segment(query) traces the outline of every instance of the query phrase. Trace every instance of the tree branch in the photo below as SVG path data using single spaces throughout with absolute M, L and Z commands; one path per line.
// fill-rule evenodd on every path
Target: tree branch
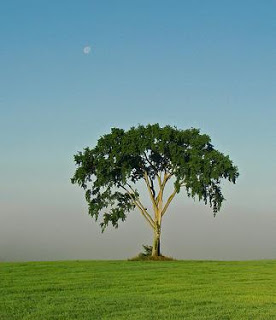
M 146 171 L 144 171 L 144 179 L 146 183 L 150 196 L 154 209 L 155 213 L 157 209 L 157 207 L 154 195 L 155 195 L 155 190 L 153 193 L 150 185 L 150 184 L 148 175 Z
M 150 187 L 152 191 L 153 197 L 155 200 L 156 193 L 154 187 L 154 183 L 152 178 L 150 176 L 149 179 L 151 186 Z
M 131 198 L 136 207 L 138 208 L 144 217 L 148 222 L 153 229 L 156 229 L 155 224 L 153 220 L 149 214 L 148 213 L 146 208 L 144 207 L 139 199 L 135 199 L 134 194 L 135 193 L 131 185 L 127 184 L 131 190 L 132 192 L 132 193 L 126 188 L 122 185 L 120 185 L 128 194 Z
M 169 197 L 161 213 L 161 215 L 162 217 L 165 213 L 168 207 L 173 199 L 177 192 L 176 188 L 174 191 Z
M 161 177 L 161 172 L 159 177 L 159 175 L 157 176 L 159 185 L 159 192 L 157 196 L 158 201 L 162 198 L 164 189 L 167 182 L 170 178 L 171 178 L 172 174 L 168 173 L 165 171 L 163 181 L 162 181 Z
M 159 176 L 159 172 L 158 171 L 157 177 L 159 188 L 160 190 L 162 186 L 161 175 L 161 171 Z

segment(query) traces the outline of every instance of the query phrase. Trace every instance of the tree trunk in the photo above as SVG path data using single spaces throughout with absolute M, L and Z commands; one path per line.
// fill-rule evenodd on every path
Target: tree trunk
M 156 257 L 161 255 L 160 248 L 160 240 L 161 230 L 159 227 L 158 230 L 154 232 L 154 236 L 152 250 L 152 257 Z

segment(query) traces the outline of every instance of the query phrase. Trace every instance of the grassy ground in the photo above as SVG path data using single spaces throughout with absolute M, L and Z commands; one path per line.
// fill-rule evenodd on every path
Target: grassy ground
M 142 319 L 198 319 L 222 320 L 231 319 L 276 319 L 276 261 L 226 262 L 181 261 L 155 262 L 107 261 L 75 261 L 67 262 L 0 263 L 0 320 L 16 319 L 20 320 L 75 319 Z

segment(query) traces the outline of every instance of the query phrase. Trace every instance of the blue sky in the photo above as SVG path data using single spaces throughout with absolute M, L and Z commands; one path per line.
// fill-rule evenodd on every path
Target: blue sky
M 236 186 L 225 185 L 225 195 L 228 200 L 216 222 L 210 222 L 212 214 L 207 207 L 178 199 L 175 216 L 166 222 L 172 228 L 164 231 L 164 248 L 181 258 L 259 258 L 276 256 L 274 231 L 276 226 L 275 184 L 276 160 L 275 108 L 276 64 L 276 1 L 259 1 L 61 1 L 26 1 L 6 1 L 0 4 L 0 143 L 1 147 L 0 170 L 0 259 L 16 259 L 120 258 L 139 249 L 144 238 L 151 240 L 151 236 L 140 217 L 135 220 L 139 213 L 134 213 L 121 229 L 101 235 L 99 228 L 86 214 L 86 208 L 81 190 L 69 184 L 74 170 L 73 154 L 84 147 L 94 145 L 99 137 L 114 127 L 128 128 L 139 123 L 155 123 L 176 125 L 180 128 L 199 127 L 205 133 L 210 135 L 215 146 L 230 156 L 239 167 L 241 175 Z M 170 237 L 174 222 L 193 230 L 200 224 L 203 231 L 197 235 L 198 247 L 176 248 L 180 238 Z M 221 230 L 229 237 L 217 248 L 212 234 Z M 123 240 L 138 228 L 137 239 L 126 248 Z M 231 242 L 232 236 L 229 226 L 238 226 L 236 237 L 242 249 Z M 190 205 L 195 215 L 181 213 Z M 82 49 L 91 45 L 91 52 L 85 56 Z M 110 242 L 118 245 L 118 250 L 110 249 Z M 201 250 L 207 242 L 211 246 Z

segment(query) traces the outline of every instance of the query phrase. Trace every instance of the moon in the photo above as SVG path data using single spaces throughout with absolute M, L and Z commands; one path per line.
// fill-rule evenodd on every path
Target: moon
M 88 54 L 90 53 L 91 49 L 91 47 L 89 46 L 85 46 L 83 49 L 83 53 L 87 55 Z

